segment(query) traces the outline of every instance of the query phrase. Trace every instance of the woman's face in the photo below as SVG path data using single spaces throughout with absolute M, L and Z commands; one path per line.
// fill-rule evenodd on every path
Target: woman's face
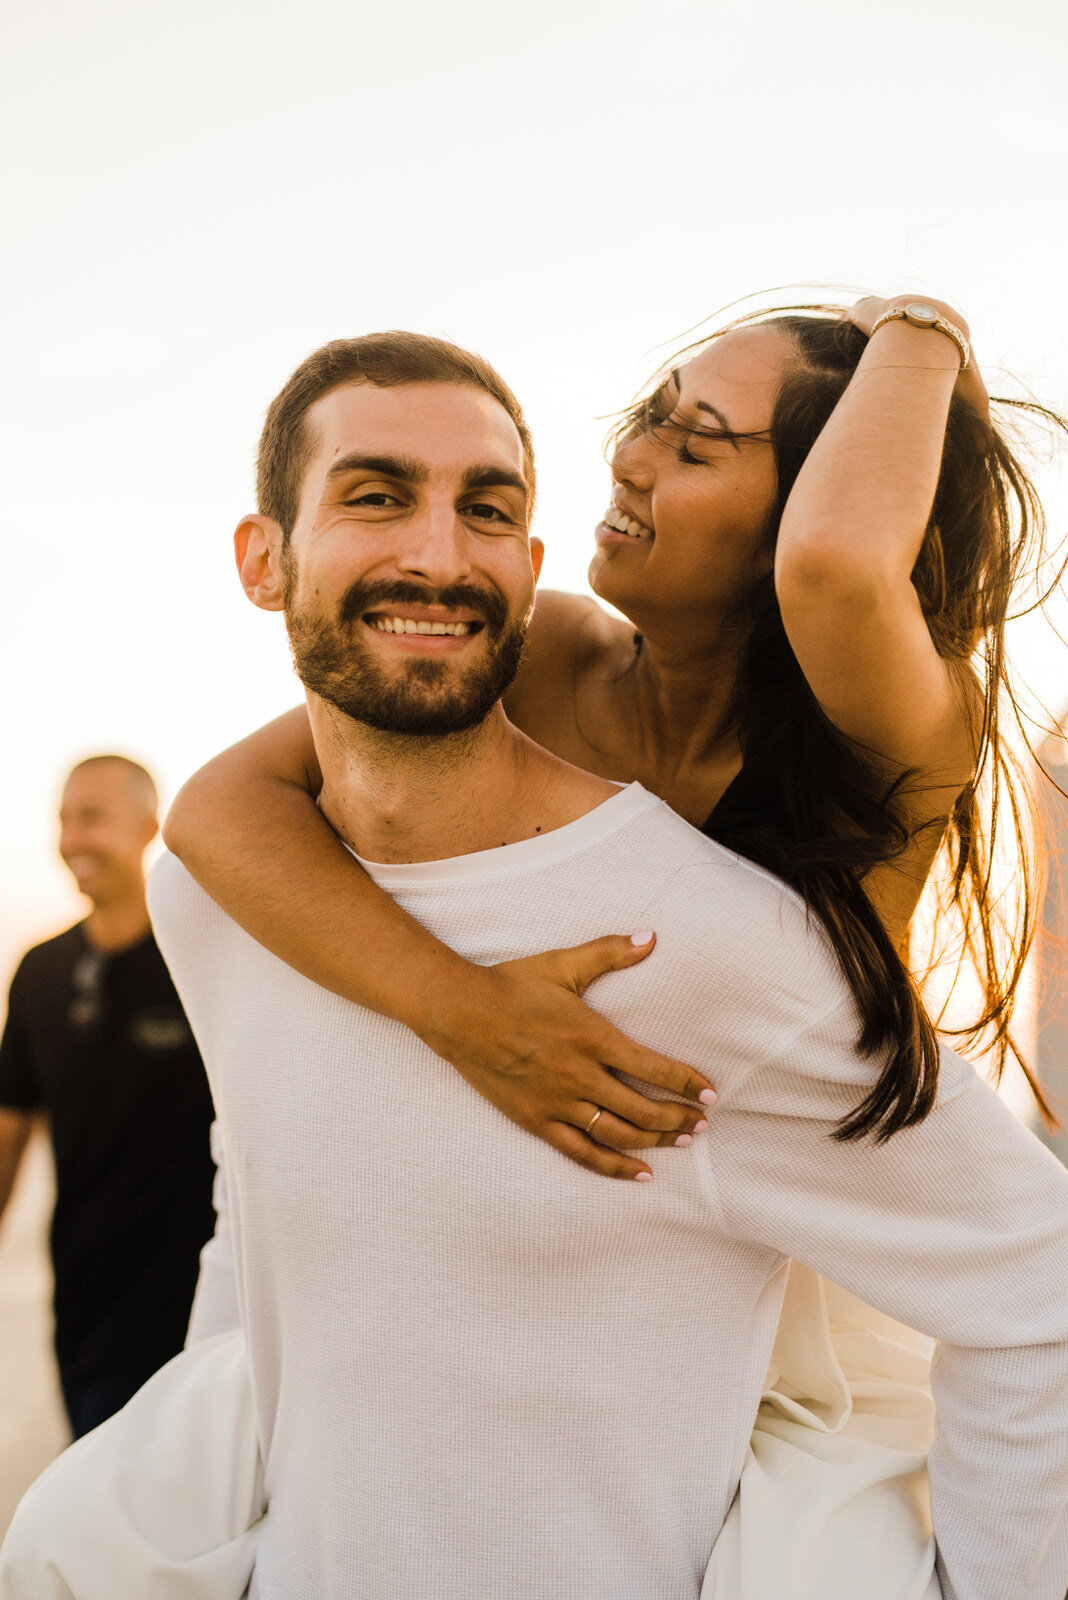
M 653 405 L 650 426 L 623 441 L 613 454 L 613 502 L 596 532 L 597 550 L 589 574 L 592 589 L 648 633 L 683 616 L 723 622 L 742 606 L 757 580 L 770 569 L 772 557 L 762 537 L 775 499 L 777 475 L 767 432 L 784 371 L 797 354 L 787 337 L 775 328 L 738 329 L 717 339 L 667 379 Z

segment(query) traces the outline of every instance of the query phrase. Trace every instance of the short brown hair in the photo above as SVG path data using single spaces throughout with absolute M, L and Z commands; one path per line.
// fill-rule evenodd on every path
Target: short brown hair
M 297 516 L 302 481 L 314 448 L 306 423 L 307 413 L 316 402 L 343 385 L 367 382 L 383 388 L 418 383 L 454 383 L 483 389 L 502 406 L 513 422 L 522 443 L 530 506 L 534 506 L 535 474 L 532 439 L 519 403 L 497 372 L 481 357 L 445 341 L 412 332 L 393 330 L 330 342 L 312 353 L 296 370 L 269 406 L 257 453 L 257 501 L 260 512 L 278 522 L 288 540 Z

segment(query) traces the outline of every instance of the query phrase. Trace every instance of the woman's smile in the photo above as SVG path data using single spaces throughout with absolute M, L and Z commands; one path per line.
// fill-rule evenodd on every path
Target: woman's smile
M 596 541 L 600 545 L 622 543 L 653 542 L 654 531 L 634 517 L 629 515 L 617 505 L 612 504 L 605 513 L 595 532 Z

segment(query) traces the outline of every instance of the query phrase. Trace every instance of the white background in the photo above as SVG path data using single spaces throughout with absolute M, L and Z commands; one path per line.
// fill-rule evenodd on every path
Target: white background
M 1003 368 L 1048 402 L 1068 407 L 1064 199 L 1068 189 L 1067 12 L 1052 0 L 901 0 L 891 8 L 825 0 L 707 0 L 394 3 L 48 0 L 20 8 L 8 27 L 0 75 L 7 250 L 2 287 L 4 579 L 0 964 L 79 912 L 53 850 L 57 787 L 73 759 L 116 748 L 148 762 L 168 792 L 217 748 L 298 698 L 279 624 L 246 604 L 231 569 L 230 531 L 251 500 L 251 463 L 264 407 L 298 361 L 325 339 L 397 325 L 443 335 L 477 349 L 497 365 L 525 403 L 538 447 L 549 583 L 580 588 L 608 481 L 600 449 L 605 415 L 626 402 L 674 338 L 735 297 L 780 285 L 835 282 L 857 292 L 928 292 L 960 306 L 993 389 Z M 1068 699 L 1068 661 L 1056 641 L 1029 629 L 1017 659 L 1056 710 Z

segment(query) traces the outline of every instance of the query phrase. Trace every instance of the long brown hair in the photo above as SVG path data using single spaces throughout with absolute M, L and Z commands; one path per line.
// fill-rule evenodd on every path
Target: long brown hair
M 1010 1021 L 1035 927 L 1036 893 L 1033 812 L 1025 767 L 1003 734 L 1006 712 L 1023 726 L 1008 676 L 1004 632 L 1014 593 L 1049 562 L 1042 508 L 1036 488 L 999 427 L 956 396 L 951 403 L 934 506 L 912 579 L 938 652 L 973 675 L 983 697 L 974 777 L 957 798 L 934 870 L 940 884 L 938 921 L 955 925 L 957 943 L 977 974 L 982 1000 L 977 1018 L 953 1033 L 968 1047 L 983 1039 L 999 1080 L 1009 1052 L 1018 1058 L 1047 1122 L 1053 1114 L 1014 1042 Z M 790 647 L 770 574 L 756 588 L 736 689 L 735 712 L 744 759 L 742 785 L 716 838 L 790 882 L 826 929 L 860 1011 L 860 1050 L 885 1062 L 871 1093 L 836 1129 L 838 1139 L 885 1138 L 922 1120 L 934 1106 L 938 1075 L 938 1039 L 916 983 L 865 891 L 864 879 L 875 865 L 900 857 L 912 838 L 900 795 L 914 773 L 887 784 L 823 714 Z M 777 495 L 767 528 L 768 551 L 774 550 L 783 511 L 803 462 L 853 376 L 868 339 L 836 306 L 792 306 L 735 318 L 710 337 L 759 322 L 785 332 L 797 352 L 776 400 L 769 431 L 777 472 Z M 671 431 L 654 394 L 627 412 L 615 436 L 640 428 Z M 1068 434 L 1068 423 L 1034 402 L 992 400 L 999 414 L 1035 419 Z M 994 854 L 1006 829 L 1015 860 L 1010 886 L 994 887 Z M 1045 589 L 1048 597 L 1063 573 L 1063 560 Z M 708 342 L 706 337 L 679 353 L 687 356 Z

